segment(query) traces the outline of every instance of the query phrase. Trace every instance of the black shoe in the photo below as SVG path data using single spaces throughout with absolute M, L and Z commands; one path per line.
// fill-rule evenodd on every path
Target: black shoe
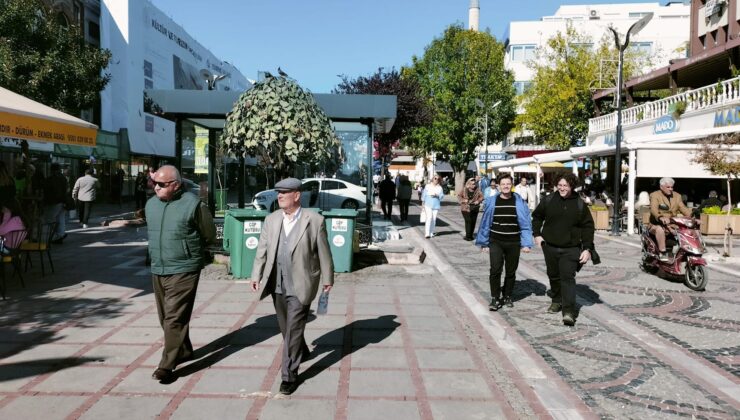
M 574 326 L 575 324 L 576 317 L 572 314 L 568 313 L 564 313 L 563 316 L 562 321 L 563 319 L 563 324 L 567 326 Z
M 489 303 L 489 310 L 492 311 L 498 311 L 502 306 L 502 302 L 500 299 L 494 298 L 491 301 L 490 305 Z
M 194 360 L 194 356 L 192 353 L 188 355 L 177 359 L 176 363 L 177 365 L 188 362 Z
M 286 395 L 290 395 L 291 394 L 296 390 L 298 386 L 298 382 L 296 381 L 292 382 L 282 381 L 279 390 L 280 394 Z
M 513 306 L 514 306 L 511 298 L 504 298 L 503 305 L 504 305 L 509 308 L 513 308 Z
M 559 303 L 552 302 L 547 311 L 547 312 L 552 313 L 557 313 L 561 311 L 562 307 L 563 306 Z
M 176 378 L 173 371 L 168 369 L 161 368 L 157 368 L 152 374 L 152 378 L 159 381 L 161 383 L 169 383 L 173 382 Z

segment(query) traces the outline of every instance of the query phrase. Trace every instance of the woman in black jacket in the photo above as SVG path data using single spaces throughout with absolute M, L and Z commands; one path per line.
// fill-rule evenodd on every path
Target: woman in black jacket
M 533 234 L 536 244 L 542 247 L 545 258 L 552 294 L 552 303 L 547 311 L 553 313 L 562 312 L 564 325 L 573 326 L 577 317 L 576 304 L 575 275 L 581 265 L 586 263 L 592 256 L 594 236 L 594 223 L 589 209 L 574 190 L 577 186 L 578 180 L 574 174 L 568 173 L 557 177 L 557 190 L 542 200 L 533 213 Z

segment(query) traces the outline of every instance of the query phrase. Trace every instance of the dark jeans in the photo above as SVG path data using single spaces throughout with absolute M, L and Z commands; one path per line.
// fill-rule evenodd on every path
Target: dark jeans
M 179 361 L 191 357 L 193 352 L 193 347 L 189 337 L 189 324 L 193 308 L 200 275 L 200 271 L 168 275 L 152 275 L 153 287 L 160 324 L 164 332 L 164 346 L 159 367 L 165 369 L 174 369 Z
M 283 337 L 281 367 L 281 377 L 283 381 L 290 382 L 295 382 L 298 378 L 298 372 L 300 364 L 303 358 L 308 355 L 309 349 L 304 338 L 304 332 L 310 310 L 310 306 L 301 304 L 297 297 L 293 296 L 287 296 L 277 293 L 273 293 L 272 296 L 279 327 Z
M 135 194 L 135 201 L 136 209 L 142 209 L 145 207 L 147 199 L 146 192 L 144 191 L 136 191 Z
M 552 301 L 555 303 L 561 303 L 563 315 L 567 313 L 572 314 L 576 314 L 576 301 L 575 276 L 577 271 L 579 258 L 581 252 L 579 247 L 571 247 L 563 248 L 555 247 L 543 242 L 543 251 L 552 293 Z
M 408 215 L 410 199 L 398 199 L 400 215 L 400 219 L 401 221 L 405 221 L 408 219 Z
M 465 238 L 471 240 L 473 239 L 473 235 L 475 230 L 475 226 L 479 210 L 475 210 L 468 212 L 461 212 L 465 222 Z
M 503 298 L 511 298 L 513 291 L 521 250 L 521 246 L 519 242 L 502 242 L 498 241 L 489 243 L 490 263 L 490 271 L 489 280 L 492 297 L 497 299 L 501 298 L 501 276 L 505 267 Z
M 77 207 L 79 222 L 83 224 L 88 224 L 93 202 L 91 201 L 77 201 Z
M 392 214 L 392 210 L 393 200 L 382 200 L 381 198 L 381 206 L 384 216 L 386 219 L 390 219 Z

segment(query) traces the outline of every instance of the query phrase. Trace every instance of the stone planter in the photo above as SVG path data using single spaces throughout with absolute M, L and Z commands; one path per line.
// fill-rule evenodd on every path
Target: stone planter
M 609 219 L 608 210 L 590 210 L 592 217 L 594 221 L 596 231 L 597 230 L 609 230 Z
M 700 229 L 702 234 L 723 235 L 725 232 L 725 228 L 727 221 L 727 214 L 707 214 L 703 213 L 700 215 L 701 225 Z M 740 215 L 730 215 L 730 225 L 733 229 L 733 233 L 737 232 L 740 228 Z

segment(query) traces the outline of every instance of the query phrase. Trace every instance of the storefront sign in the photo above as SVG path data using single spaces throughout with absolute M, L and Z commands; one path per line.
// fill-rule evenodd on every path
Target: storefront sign
M 734 108 L 717 111 L 715 114 L 714 123 L 714 127 L 722 127 L 735 125 L 740 124 L 740 106 L 735 106 Z
M 194 173 L 201 174 L 208 174 L 208 149 L 209 141 L 208 130 L 199 126 L 195 126 L 195 162 Z
M 507 160 L 508 158 L 508 154 L 504 152 L 498 152 L 494 153 L 480 153 L 478 158 L 479 162 L 484 162 L 484 161 L 488 162 L 493 161 Z
M 678 122 L 670 115 L 666 115 L 661 117 L 655 122 L 654 129 L 654 134 L 664 134 L 673 132 L 678 131 Z
M 5 112 L 0 112 L 0 137 L 5 137 L 52 143 L 85 146 L 96 146 L 96 129 L 83 127 L 51 120 L 23 115 L 19 115 Z

